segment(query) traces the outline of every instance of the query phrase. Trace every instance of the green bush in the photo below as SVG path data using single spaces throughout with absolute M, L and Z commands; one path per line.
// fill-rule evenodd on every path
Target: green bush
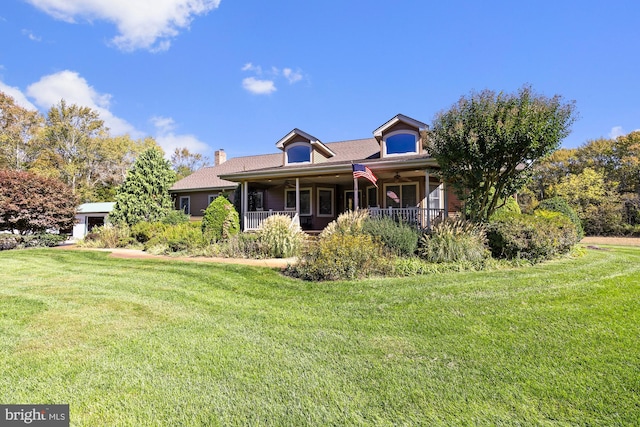
M 79 242 L 80 246 L 107 248 L 116 248 L 127 247 L 136 241 L 130 237 L 130 228 L 125 224 L 118 225 L 106 224 L 104 226 L 94 227 L 90 233 L 86 235 L 83 241 Z
M 172 209 L 167 212 L 166 216 L 162 219 L 162 223 L 172 225 L 176 225 L 185 223 L 189 222 L 190 216 L 181 210 Z
M 390 270 L 389 262 L 383 255 L 383 246 L 371 236 L 366 234 L 353 235 L 349 234 L 334 233 L 319 239 L 312 245 L 297 265 L 289 268 L 288 273 L 293 276 L 312 281 L 350 279 L 365 277 L 375 274 L 384 274 Z
M 37 233 L 35 234 L 22 236 L 22 247 L 54 247 L 66 240 L 68 236 L 64 234 L 42 233 Z
M 170 225 L 166 224 L 162 222 L 140 222 L 130 227 L 130 233 L 132 238 L 138 242 L 143 244 L 155 237 L 162 234 Z
M 144 246 L 145 250 L 155 254 L 183 252 L 192 252 L 203 248 L 207 243 L 198 224 L 188 223 L 174 225 L 168 225 L 163 230 L 156 234 L 147 241 Z
M 233 205 L 224 197 L 217 197 L 205 210 L 202 222 L 202 232 L 207 240 L 211 242 L 216 242 L 221 240 L 225 240 L 240 232 L 239 216 Z
M 304 243 L 305 236 L 298 225 L 294 224 L 289 216 L 283 215 L 273 215 L 264 220 L 258 232 L 258 241 L 261 245 L 267 256 L 275 258 L 286 258 L 298 255 L 299 251 Z
M 447 262 L 461 262 L 465 261 L 476 262 L 488 257 L 486 245 L 486 235 L 483 227 L 464 220 L 445 220 L 436 224 L 430 232 L 426 232 L 420 239 L 420 247 L 418 251 L 421 257 L 430 262 L 440 263 Z
M 17 248 L 21 241 L 21 237 L 22 236 L 8 233 L 0 233 L 0 250 L 9 250 Z
M 518 203 L 514 197 L 508 197 L 504 205 L 494 211 L 490 218 L 490 221 L 508 216 L 522 214 L 521 209 Z
M 568 217 L 574 224 L 577 232 L 578 240 L 581 240 L 584 236 L 584 230 L 581 221 L 576 212 L 563 198 L 559 197 L 553 197 L 553 198 L 542 200 L 539 204 L 536 210 L 543 210 L 557 212 L 561 213 Z
M 533 215 L 517 215 L 499 219 L 490 223 L 487 232 L 489 246 L 494 257 L 499 258 L 514 259 L 521 258 L 535 263 L 569 251 L 578 240 L 578 235 L 575 226 L 567 216 L 557 212 L 539 210 Z
M 319 237 L 324 238 L 335 233 L 352 235 L 361 234 L 363 227 L 365 221 L 370 218 L 368 210 L 364 209 L 360 209 L 355 211 L 348 211 L 340 214 L 336 220 L 331 222 L 327 226 L 322 232 Z
M 414 254 L 417 247 L 419 237 L 419 232 L 414 228 L 403 222 L 398 222 L 391 218 L 387 217 L 379 218 L 368 218 L 363 221 L 362 227 L 362 231 L 378 239 L 388 251 L 397 256 L 410 256 Z

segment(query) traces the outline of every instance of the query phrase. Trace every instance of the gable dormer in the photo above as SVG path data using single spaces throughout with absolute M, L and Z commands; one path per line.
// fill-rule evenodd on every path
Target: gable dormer
M 402 114 L 398 114 L 373 132 L 374 136 L 380 144 L 381 151 L 381 158 L 412 154 L 417 154 L 422 153 L 422 144 L 421 135 L 422 131 L 427 129 L 428 126 L 424 123 L 411 118 Z
M 276 147 L 282 150 L 284 154 L 283 165 L 299 165 L 317 163 L 322 163 L 336 154 L 331 150 L 317 138 L 307 133 L 296 128 L 276 143 Z

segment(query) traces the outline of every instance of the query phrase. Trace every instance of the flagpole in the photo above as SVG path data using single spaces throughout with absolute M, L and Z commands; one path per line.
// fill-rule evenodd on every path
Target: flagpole
M 358 192 L 359 194 L 358 187 L 358 180 L 355 176 L 354 178 L 354 205 L 355 205 L 354 209 L 356 212 L 359 208 L 359 201 Z

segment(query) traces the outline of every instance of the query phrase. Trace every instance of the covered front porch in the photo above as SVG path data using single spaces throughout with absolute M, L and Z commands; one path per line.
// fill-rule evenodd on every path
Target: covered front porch
M 273 215 L 287 215 L 306 232 L 319 232 L 342 213 L 353 209 L 367 209 L 372 217 L 389 217 L 412 225 L 419 229 L 430 229 L 433 223 L 448 216 L 452 209 L 449 191 L 445 183 L 441 181 L 432 169 L 390 170 L 377 169 L 374 174 L 378 177 L 377 187 L 365 179 L 359 179 L 356 191 L 349 164 L 347 169 L 337 173 L 312 176 L 280 177 L 246 180 L 241 181 L 237 194 L 240 198 L 242 228 L 245 232 L 258 230 L 266 218 Z

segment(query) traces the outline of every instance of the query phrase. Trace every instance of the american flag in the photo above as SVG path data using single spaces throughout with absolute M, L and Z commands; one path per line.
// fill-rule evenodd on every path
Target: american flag
M 353 174 L 354 178 L 360 178 L 360 177 L 368 179 L 371 182 L 377 187 L 376 183 L 377 179 L 369 168 L 361 164 L 353 164 L 352 166 L 353 170 Z

